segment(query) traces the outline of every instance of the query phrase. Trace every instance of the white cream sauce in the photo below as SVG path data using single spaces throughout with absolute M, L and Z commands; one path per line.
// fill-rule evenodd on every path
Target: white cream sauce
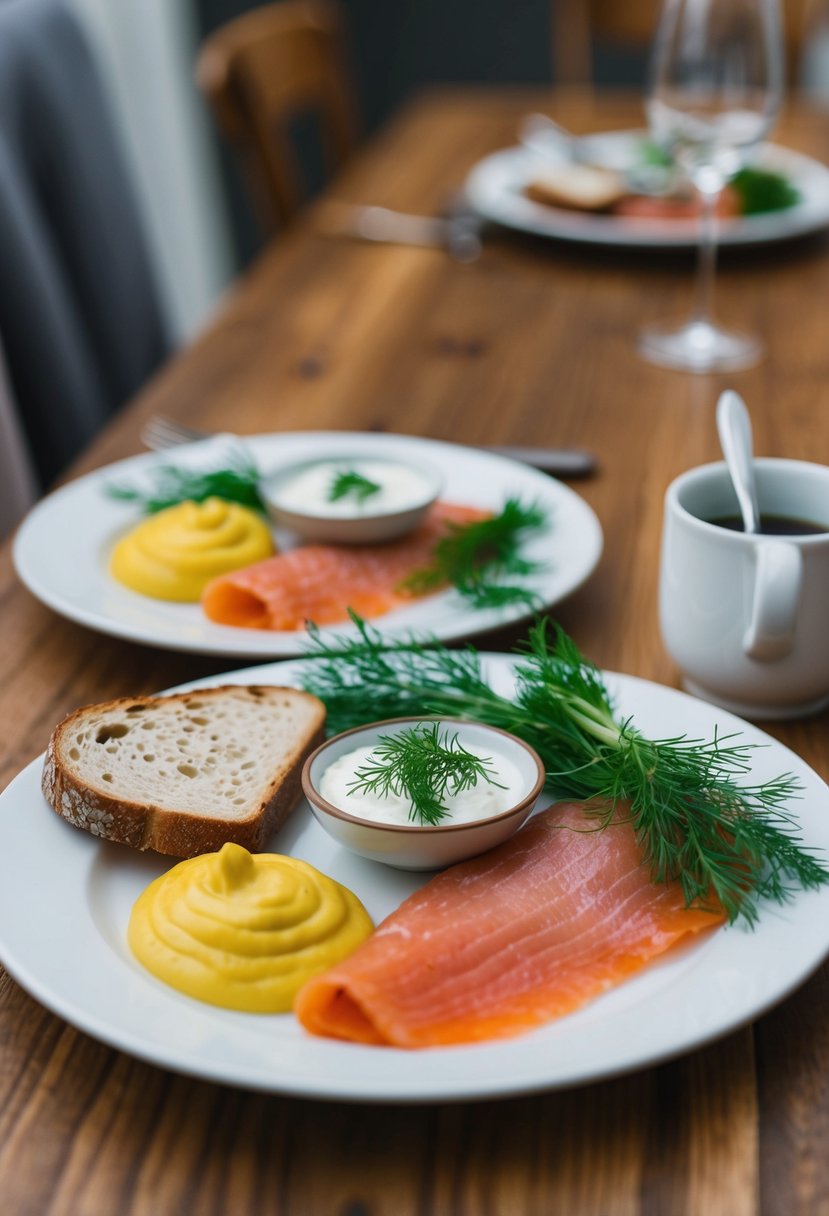
M 421 826 L 419 818 L 410 819 L 411 803 L 408 798 L 391 794 L 385 797 L 363 791 L 350 791 L 358 770 L 366 766 L 374 751 L 373 746 L 368 745 L 343 754 L 323 771 L 319 784 L 321 796 L 339 809 L 355 817 L 374 823 L 413 826 Z M 457 794 L 450 794 L 443 800 L 448 812 L 439 826 L 478 821 L 500 814 L 514 806 L 528 791 L 516 765 L 495 750 L 469 744 L 461 735 L 459 740 L 464 748 L 484 760 L 488 760 L 487 768 L 494 784 L 480 778 L 476 785 Z
M 343 458 L 321 461 L 301 470 L 274 489 L 271 498 L 283 510 L 334 518 L 348 518 L 380 515 L 416 507 L 430 498 L 435 490 L 432 481 L 413 467 L 391 461 Z M 356 472 L 381 488 L 362 501 L 352 493 L 332 502 L 329 497 L 335 476 L 344 472 Z

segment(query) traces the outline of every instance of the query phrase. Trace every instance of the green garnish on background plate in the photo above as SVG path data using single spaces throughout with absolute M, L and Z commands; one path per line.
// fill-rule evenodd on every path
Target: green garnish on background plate
M 198 470 L 169 464 L 162 465 L 154 470 L 150 483 L 146 489 L 137 486 L 110 484 L 105 487 L 107 494 L 112 498 L 135 503 L 148 513 L 155 513 L 188 500 L 198 502 L 214 497 L 238 503 L 264 513 L 267 507 L 259 492 L 260 474 L 254 462 L 241 453 L 229 453 L 222 465 L 213 469 Z
M 527 539 L 543 530 L 548 525 L 548 517 L 542 508 L 510 497 L 499 514 L 467 524 L 449 523 L 447 535 L 435 544 L 430 565 L 410 575 L 401 588 L 414 594 L 425 594 L 450 584 L 475 608 L 497 608 L 514 604 L 538 606 L 538 595 L 519 581 L 541 569 L 541 564 L 525 557 L 523 547 Z
M 704 740 L 679 737 L 652 740 L 642 735 L 630 719 L 617 718 L 601 674 L 560 627 L 543 621 L 532 628 L 527 646 L 516 653 L 515 690 L 510 698 L 496 693 L 484 679 L 482 657 L 472 648 L 453 652 L 431 639 L 390 642 L 355 616 L 359 637 L 327 639 L 314 627 L 301 686 L 324 701 L 332 733 L 386 718 L 423 716 L 458 717 L 502 728 L 533 746 L 546 766 L 548 789 L 561 799 L 596 800 L 596 830 L 601 830 L 620 814 L 632 821 L 652 881 L 680 883 L 688 906 L 722 907 L 732 922 L 739 917 L 754 925 L 762 898 L 785 904 L 797 887 L 818 888 L 829 881 L 829 871 L 818 857 L 803 847 L 787 805 L 801 787 L 788 773 L 759 784 L 741 784 L 739 779 L 750 771 L 751 746 L 733 735 Z
M 730 187 L 737 192 L 741 200 L 743 214 L 748 215 L 767 213 L 786 209 L 791 207 L 800 201 L 800 194 L 786 177 L 778 173 L 749 166 L 739 171 L 729 182 Z
M 327 497 L 330 502 L 338 501 L 348 497 L 353 497 L 361 505 L 380 491 L 382 487 L 351 468 L 334 473 Z

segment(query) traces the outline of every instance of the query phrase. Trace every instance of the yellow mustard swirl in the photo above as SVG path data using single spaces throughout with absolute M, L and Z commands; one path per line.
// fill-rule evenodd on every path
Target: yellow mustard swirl
M 213 578 L 270 556 L 274 549 L 269 527 L 255 512 L 236 503 L 213 497 L 202 502 L 186 501 L 161 511 L 140 523 L 116 544 L 110 560 L 110 573 L 130 589 L 154 598 L 182 602 L 198 602 L 205 586 Z
M 367 913 L 355 894 L 303 861 L 276 854 L 251 854 L 238 844 L 226 843 L 219 852 L 183 861 L 150 884 L 134 904 L 128 930 L 128 942 L 135 956 L 154 975 L 185 994 L 215 1005 L 249 1012 L 274 1013 L 290 1011 L 297 990 L 309 979 L 349 955 L 374 929 Z

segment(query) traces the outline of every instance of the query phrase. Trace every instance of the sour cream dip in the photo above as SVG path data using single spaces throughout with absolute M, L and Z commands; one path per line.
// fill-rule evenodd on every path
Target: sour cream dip
M 381 543 L 409 533 L 423 522 L 440 492 L 443 482 L 441 475 L 427 467 L 399 460 L 343 455 L 300 463 L 264 478 L 261 488 L 270 515 L 278 527 L 289 529 L 310 542 L 354 544 Z
M 357 772 L 366 767 L 376 754 L 372 745 L 359 747 L 340 756 L 324 769 L 319 780 L 319 792 L 324 799 L 347 814 L 370 823 L 409 826 L 424 826 L 416 815 L 412 815 L 412 803 L 407 797 L 390 793 L 386 796 L 351 788 L 357 780 Z M 527 782 L 513 762 L 495 749 L 472 744 L 465 740 L 461 731 L 459 741 L 464 748 L 485 762 L 490 781 L 480 778 L 476 784 L 455 794 L 448 793 L 443 800 L 448 812 L 436 827 L 441 827 L 480 821 L 497 816 L 513 807 L 527 792 Z
M 317 462 L 300 469 L 280 483 L 271 496 L 282 510 L 321 515 L 330 518 L 346 518 L 382 515 L 405 510 L 418 505 L 433 495 L 433 482 L 413 466 L 391 461 L 374 459 L 350 459 L 346 457 Z M 378 489 L 369 493 L 347 492 L 336 498 L 332 497 L 337 478 L 344 474 L 355 474 Z
M 422 871 L 439 869 L 495 848 L 519 829 L 533 811 L 545 783 L 545 767 L 534 749 L 516 736 L 484 724 L 451 717 L 424 719 L 405 717 L 368 723 L 333 736 L 317 748 L 304 763 L 301 785 L 317 823 L 339 845 L 373 861 L 407 870 Z M 400 752 L 396 745 L 390 749 L 384 740 L 413 729 L 428 730 L 436 723 L 444 747 L 452 745 L 456 736 L 459 745 L 485 763 L 498 785 L 479 779 L 477 785 L 455 797 L 443 800 L 450 810 L 436 825 L 424 825 L 419 818 L 409 820 L 410 805 L 407 798 L 385 798 L 349 792 L 358 771 L 374 754 L 374 763 L 384 766 Z

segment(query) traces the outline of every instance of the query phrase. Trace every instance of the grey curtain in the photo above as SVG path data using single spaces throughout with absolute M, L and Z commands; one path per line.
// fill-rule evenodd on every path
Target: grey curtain
M 0 350 L 0 542 L 7 536 L 35 499 L 36 483 L 29 453 L 23 437 L 17 410 L 7 378 L 2 350 Z
M 45 484 L 76 454 L 115 409 L 136 391 L 166 353 L 167 345 L 158 297 L 139 216 L 102 82 L 83 30 L 66 0 L 0 0 L 0 326 L 13 390 L 41 480 Z

